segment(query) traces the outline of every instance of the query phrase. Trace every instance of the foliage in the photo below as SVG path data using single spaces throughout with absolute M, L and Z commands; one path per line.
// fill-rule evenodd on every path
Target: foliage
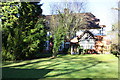
M 71 11 L 69 11 L 69 8 L 65 8 L 64 11 L 64 12 L 59 11 L 61 10 L 56 11 L 59 13 L 56 15 L 52 15 L 55 17 L 54 20 L 55 21 L 52 21 L 53 17 L 51 19 L 49 22 L 50 22 L 50 25 L 49 25 L 51 29 L 51 31 L 54 31 L 54 27 L 52 26 L 56 26 L 62 24 L 62 27 L 63 25 L 66 29 L 66 37 L 67 39 L 71 39 L 73 37 L 77 35 L 75 33 L 81 29 L 82 28 L 86 28 L 86 24 L 87 24 L 85 20 L 87 19 L 83 16 L 85 15 L 77 14 L 76 14 Z M 63 21 L 60 21 L 61 20 Z
M 58 23 L 60 24 L 57 26 L 53 26 L 54 30 L 53 28 L 54 33 L 53 31 L 54 38 L 53 43 L 54 43 L 53 46 L 53 57 L 56 57 L 59 49 L 61 45 L 64 40 L 66 34 L 65 31 L 66 33 L 66 28 L 64 27 L 62 23 Z M 61 17 L 57 19 L 62 22 L 63 20 L 62 21 L 61 16 L 58 17 Z M 54 17 L 53 15 L 53 19 L 54 21 Z
M 116 51 L 111 51 L 111 53 L 117 57 L 118 57 L 119 54 L 120 56 L 120 52 Z
M 3 42 L 2 47 L 2 51 L 3 59 L 7 58 L 8 59 L 13 59 L 11 60 L 15 59 L 15 55 L 17 55 L 13 53 L 16 53 L 17 47 L 18 49 L 17 45 L 18 43 L 18 45 L 21 44 L 21 39 L 19 35 L 21 35 L 20 32 L 19 28 L 20 27 L 16 28 L 18 18 L 17 15 L 19 10 L 18 9 L 18 3 L 15 3 L 11 2 L 9 3 L 2 3 L 2 12 L 1 16 L 2 14 L 1 20 L 2 18 L 2 38 Z M 18 52 L 19 54 L 19 51 Z
M 73 10 L 71 11 L 69 11 L 70 8 L 73 9 L 72 7 L 76 7 L 78 9 L 77 11 L 79 12 L 81 11 L 79 10 L 83 7 L 82 3 L 83 5 L 83 2 L 77 4 L 78 3 L 72 3 L 76 5 L 74 5 L 70 6 L 70 5 L 71 4 L 67 2 L 62 6 L 62 8 L 60 7 L 61 5 L 60 6 L 58 2 L 58 4 L 50 5 L 52 9 L 51 12 L 53 13 L 57 12 L 57 15 L 52 15 L 49 21 L 49 25 L 47 26 L 50 26 L 51 31 L 54 36 L 54 40 L 53 51 L 53 56 L 56 56 L 58 52 L 58 48 L 59 49 L 62 42 L 63 41 L 66 39 L 69 39 L 75 35 L 75 32 L 82 26 L 78 26 L 78 24 L 84 26 L 82 25 L 84 23 L 83 16 L 79 15 L 75 16 L 77 15 L 72 13 L 74 12 L 72 12 Z M 64 10 L 62 11 L 60 10 L 64 7 L 63 6 L 67 8 L 62 9 Z M 81 8 L 77 6 L 80 5 L 81 7 Z M 65 6 L 68 5 L 69 5 L 69 6 Z M 75 10 L 73 11 L 75 11 L 77 10 Z M 82 24 L 80 24 L 81 22 Z
M 114 54 L 119 54 L 120 52 L 120 40 L 119 42 L 120 35 L 119 30 L 120 32 L 119 26 L 120 22 L 118 20 L 118 22 L 112 25 L 112 30 L 108 33 L 113 37 L 111 38 L 112 40 L 111 39 L 112 42 L 111 48 L 112 46 L 111 50 L 111 53 Z
M 118 57 L 119 54 L 120 56 L 120 47 L 117 45 L 116 44 L 112 44 L 111 47 L 111 53 L 117 57 Z
M 2 3 L 2 21 L 2 38 L 3 42 L 2 47 L 2 51 L 3 59 L 6 60 L 15 60 L 20 59 L 33 58 L 36 53 L 40 52 L 43 48 L 43 44 L 45 40 L 46 31 L 43 23 L 44 23 L 42 18 L 39 18 L 40 15 L 41 17 L 42 9 L 40 7 L 42 6 L 37 4 L 36 2 L 19 2 L 21 3 L 15 2 L 10 2 L 4 3 L 6 2 Z

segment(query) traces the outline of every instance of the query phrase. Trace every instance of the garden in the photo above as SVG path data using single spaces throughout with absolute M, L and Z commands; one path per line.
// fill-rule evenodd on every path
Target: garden
M 3 79 L 10 79 L 8 78 L 17 79 L 30 79 L 28 78 L 34 79 L 49 78 L 82 78 L 89 78 L 93 79 L 97 78 L 101 79 L 102 78 L 118 78 L 118 58 L 111 54 L 88 54 L 84 55 L 58 55 L 58 58 L 53 59 L 49 58 L 45 58 L 30 60 L 22 61 L 18 61 L 14 62 L 8 61 L 3 62 L 2 67 Z
M 44 5 L 39 2 L 2 2 L 1 5 L 1 13 L 1 18 L 0 23 L 2 23 L 2 28 L 1 26 L 0 32 L 2 32 L 2 36 L 1 38 L 3 42 L 2 43 L 2 56 L 2 80 L 17 80 L 21 79 L 22 80 L 26 79 L 31 80 L 48 79 L 62 79 L 60 78 L 69 79 L 73 79 L 71 78 L 84 80 L 109 79 L 117 79 L 118 77 L 118 63 L 119 55 L 118 55 L 120 48 L 119 50 L 118 44 L 115 51 L 108 52 L 110 53 L 108 54 L 103 53 L 97 54 L 98 53 L 93 50 L 94 49 L 88 50 L 88 48 L 83 49 L 77 46 L 78 47 L 75 46 L 71 47 L 71 43 L 70 40 L 74 37 L 76 36 L 76 32 L 80 30 L 87 31 L 85 30 L 92 29 L 94 26 L 94 29 L 100 29 L 99 25 L 97 24 L 99 21 L 92 13 L 88 13 L 82 14 L 80 12 L 81 8 L 82 7 L 83 7 L 84 2 L 80 2 L 73 5 L 71 5 L 71 3 L 66 3 L 63 5 L 70 4 L 66 8 L 60 8 L 61 5 L 54 4 L 52 9 L 54 14 L 57 10 L 57 15 L 52 14 L 48 16 L 42 14 L 42 10 L 41 6 Z M 66 48 L 62 53 L 64 54 L 60 54 L 60 48 L 62 43 L 66 41 L 69 48 L 70 49 Z M 87 37 L 82 37 L 79 35 L 81 40 L 81 37 L 84 41 L 85 40 L 89 42 L 92 41 L 91 38 L 93 39 L 95 35 L 90 36 L 85 33 L 82 34 L 86 34 Z M 70 10 L 70 6 L 72 10 L 74 5 L 75 5 L 76 5 L 75 9 L 78 9 L 76 12 L 80 13 L 76 15 Z M 57 7 L 56 6 L 62 10 L 64 11 L 59 11 L 59 9 L 54 9 Z M 73 54 L 69 54 L 71 50 L 73 50 Z M 87 42 L 85 46 L 88 46 Z M 87 32 L 91 34 L 88 30 Z M 77 55 L 77 51 L 79 52 Z

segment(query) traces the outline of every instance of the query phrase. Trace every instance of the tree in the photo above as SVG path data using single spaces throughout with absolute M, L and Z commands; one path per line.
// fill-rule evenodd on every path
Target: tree
M 43 43 L 45 40 L 46 31 L 44 26 L 44 22 L 42 18 L 40 17 L 42 14 L 41 4 L 39 5 L 35 2 L 19 2 L 21 3 L 15 2 L 3 2 L 2 5 L 2 12 L 1 16 L 2 22 L 2 38 L 3 42 L 2 47 L 2 51 L 3 59 L 12 60 L 22 59 L 31 58 L 35 57 L 35 54 L 42 50 L 43 46 Z
M 44 47 L 44 43 L 46 36 L 46 32 L 43 19 L 42 18 L 42 9 L 40 7 L 43 5 L 39 4 L 41 5 L 37 5 L 37 3 L 33 2 L 35 3 L 31 2 L 27 2 L 25 3 L 21 3 L 20 15 L 21 17 L 19 18 L 20 24 L 23 28 L 24 34 L 23 32 L 24 38 L 24 47 L 25 47 L 27 48 L 23 48 L 26 50 L 22 50 L 26 52 L 26 56 L 31 57 L 35 56 L 33 55 L 35 54 L 42 51 Z M 24 18 L 24 22 L 22 21 Z
M 54 42 L 53 47 L 53 58 L 55 58 L 56 57 L 60 47 L 65 38 L 66 32 L 66 26 L 65 28 L 63 22 L 64 24 L 63 20 L 64 22 L 63 18 L 60 17 L 62 16 L 58 16 L 54 17 L 56 16 L 52 16 L 51 22 L 53 23 L 52 30 L 54 31 L 51 31 L 54 36 L 52 37 L 54 37 L 53 44 Z M 60 23 L 57 23 L 58 20 Z M 60 15 L 62 15 L 61 13 Z M 58 19 L 58 17 L 59 17 L 59 18 Z M 57 18 L 57 21 L 56 19 Z M 51 25 L 52 25 L 52 24 L 51 23 Z
M 115 35 L 116 34 L 116 36 L 112 39 L 113 43 L 112 43 L 112 49 L 114 53 L 114 49 L 116 52 L 115 53 L 119 54 L 120 55 L 120 42 L 119 39 L 120 39 L 120 28 L 119 28 L 119 25 L 120 25 L 120 20 L 119 20 L 119 16 L 118 16 L 118 22 L 115 23 L 115 24 L 112 25 L 112 31 L 111 32 L 114 33 L 114 34 L 111 35 Z M 113 10 L 117 10 L 118 11 L 118 15 L 120 13 L 120 9 L 119 6 L 120 6 L 120 1 L 118 1 L 118 8 L 112 8 Z M 115 43 L 114 41 L 116 41 Z M 116 39 L 116 40 L 113 39 Z M 116 43 L 116 42 L 118 42 Z
M 1 11 L 2 11 L 1 17 L 2 21 L 2 38 L 3 42 L 2 47 L 2 53 L 3 59 L 7 58 L 8 59 L 13 59 L 11 60 L 15 59 L 15 54 L 13 53 L 16 53 L 16 48 L 15 48 L 17 44 L 17 43 L 19 44 L 21 41 L 19 43 L 18 42 L 17 40 L 21 40 L 22 39 L 16 39 L 19 38 L 16 34 L 18 34 L 19 37 L 19 34 L 20 30 L 18 31 L 19 30 L 15 27 L 17 24 L 18 17 L 17 16 L 19 10 L 18 9 L 18 5 L 20 4 L 12 2 L 7 3 L 3 2 L 2 4 L 1 2 L 2 7 Z
M 53 3 L 53 5 L 50 5 L 52 10 L 51 9 L 52 16 L 50 16 L 50 18 L 48 22 L 52 33 L 54 35 L 54 39 L 53 52 L 53 57 L 57 57 L 56 56 L 58 52 L 59 47 L 60 48 L 62 41 L 66 40 L 64 39 L 67 38 L 69 39 L 74 36 L 72 35 L 75 35 L 75 32 L 79 30 L 80 27 L 86 27 L 87 22 L 86 24 L 85 20 L 86 20 L 83 16 L 85 15 L 76 15 L 76 13 L 80 13 L 83 9 L 84 5 L 83 6 L 84 2 L 66 2 L 64 3 Z M 62 4 L 62 8 L 61 6 Z
M 112 42 L 111 49 L 112 53 L 118 55 L 116 54 L 120 54 L 120 43 L 119 39 L 120 37 L 118 25 L 119 25 L 119 21 L 118 23 L 116 23 L 112 25 L 112 29 L 109 33 L 110 36 L 111 34 Z
M 67 28 L 66 30 L 67 34 L 67 38 L 69 39 L 74 36 L 75 36 L 75 34 L 79 29 L 83 27 L 84 28 L 85 28 L 87 24 L 88 23 L 84 21 L 87 19 L 83 16 L 85 15 L 81 15 L 83 11 L 84 13 L 85 9 L 85 6 L 86 2 L 85 1 L 77 2 L 78 1 L 69 2 L 65 1 L 67 2 L 54 3 L 50 5 L 51 9 L 51 13 L 54 15 L 58 15 L 56 16 L 57 18 L 56 19 L 58 19 L 59 20 L 56 20 L 58 24 L 59 23 L 62 23 L 58 21 L 60 20 L 59 19 L 59 18 L 63 20 L 62 24 L 65 24 L 63 26 Z M 60 17 L 57 17 L 58 16 Z M 53 26 L 53 23 L 52 24 Z

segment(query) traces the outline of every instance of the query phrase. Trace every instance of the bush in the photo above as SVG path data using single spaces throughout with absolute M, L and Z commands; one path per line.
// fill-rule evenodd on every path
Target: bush
M 118 51 L 111 51 L 111 53 L 117 57 L 120 55 L 120 52 Z

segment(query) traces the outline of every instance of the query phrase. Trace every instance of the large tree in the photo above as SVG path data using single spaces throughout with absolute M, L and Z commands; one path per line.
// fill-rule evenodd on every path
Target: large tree
M 2 51 L 3 59 L 13 60 L 22 59 L 30 58 L 35 57 L 35 54 L 42 50 L 43 46 L 43 41 L 44 43 L 46 33 L 45 28 L 43 23 L 44 23 L 42 18 L 40 18 L 40 17 L 42 13 L 41 5 L 42 4 L 38 5 L 38 2 L 7 2 L 3 2 L 2 4 L 1 2 L 2 8 L 2 12 L 1 16 L 2 22 L 2 40 L 3 42 L 2 47 Z
M 48 20 L 48 26 L 50 26 L 51 31 L 54 36 L 53 35 L 54 39 L 53 52 L 53 57 L 57 57 L 56 56 L 58 52 L 59 47 L 60 49 L 61 44 L 65 39 L 65 38 L 69 39 L 75 35 L 75 32 L 79 30 L 80 27 L 86 27 L 87 22 L 86 24 L 85 19 L 83 16 L 85 15 L 78 15 L 80 14 L 76 15 L 76 14 L 82 12 L 80 11 L 84 11 L 84 1 L 80 2 L 68 2 L 52 3 L 52 6 L 50 3 L 51 11 L 52 15 L 49 17 L 50 16 L 46 17 L 50 19 L 46 19 Z
M 51 14 L 53 15 L 57 15 L 56 18 L 57 23 L 62 24 L 63 24 L 64 27 L 66 27 L 67 37 L 68 39 L 69 37 L 69 39 L 75 35 L 75 31 L 76 32 L 81 28 L 79 27 L 84 27 L 85 28 L 87 24 L 85 21 L 86 20 L 83 14 L 82 16 L 80 13 L 85 12 L 85 4 L 86 4 L 85 0 L 84 1 L 78 2 L 77 1 L 69 2 L 70 1 L 62 2 L 54 3 L 50 5 L 51 9 Z M 51 27 L 54 27 L 52 25 L 54 24 L 52 23 Z M 60 19 L 64 20 L 61 22 Z M 52 18 L 54 18 L 53 16 Z M 60 17 L 57 17 L 58 16 Z

